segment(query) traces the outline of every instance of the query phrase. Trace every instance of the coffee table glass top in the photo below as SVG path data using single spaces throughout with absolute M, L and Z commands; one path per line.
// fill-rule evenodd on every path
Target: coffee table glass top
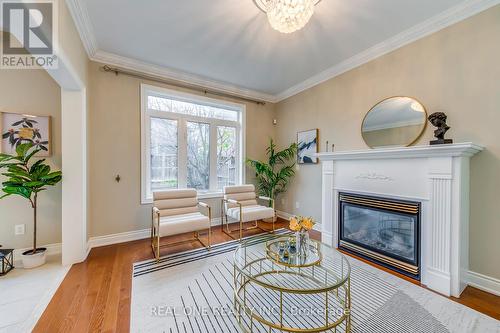
M 268 235 L 243 241 L 235 251 L 233 262 L 234 269 L 242 274 L 246 279 L 263 287 L 297 293 L 308 292 L 320 292 L 337 288 L 345 283 L 350 275 L 350 266 L 345 256 L 335 249 L 327 245 L 310 239 L 310 252 L 306 259 L 295 258 L 283 263 L 277 256 L 282 242 L 286 242 L 290 236 L 272 236 Z
M 304 255 L 299 255 L 296 248 L 295 237 L 293 236 L 287 236 L 281 237 L 266 242 L 266 250 L 267 256 L 278 264 L 289 267 L 306 267 L 316 265 L 322 260 L 322 255 L 320 249 L 320 243 L 315 241 L 309 241 L 305 257 Z

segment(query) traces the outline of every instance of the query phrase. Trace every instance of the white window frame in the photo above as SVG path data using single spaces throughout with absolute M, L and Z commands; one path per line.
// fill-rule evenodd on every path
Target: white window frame
M 141 204 L 152 204 L 152 198 L 150 191 L 150 163 L 150 147 L 151 117 L 177 120 L 178 148 L 178 188 L 186 188 L 187 170 L 180 166 L 187 165 L 187 127 L 186 122 L 198 122 L 210 124 L 210 176 L 209 183 L 210 189 L 206 191 L 198 191 L 198 198 L 213 198 L 222 197 L 222 191 L 217 189 L 217 154 L 212 152 L 217 152 L 217 126 L 236 127 L 237 152 L 239 163 L 237 163 L 237 183 L 245 184 L 245 131 L 246 105 L 173 90 L 145 84 L 141 84 Z M 197 104 L 205 105 L 238 111 L 238 121 L 232 121 L 194 116 L 178 113 L 148 109 L 148 97 L 152 95 Z

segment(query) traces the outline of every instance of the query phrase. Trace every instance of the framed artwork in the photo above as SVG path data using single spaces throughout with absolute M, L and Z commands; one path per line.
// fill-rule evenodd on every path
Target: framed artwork
M 31 142 L 42 150 L 36 156 L 46 157 L 51 155 L 51 120 L 50 116 L 35 116 L 23 114 L 0 112 L 0 125 L 1 141 L 0 150 L 2 153 L 15 154 L 15 150 L 17 146 L 23 143 Z
M 318 151 L 318 129 L 313 129 L 311 130 L 303 131 L 297 133 L 297 156 L 299 164 L 314 164 L 318 163 L 318 159 L 315 155 Z

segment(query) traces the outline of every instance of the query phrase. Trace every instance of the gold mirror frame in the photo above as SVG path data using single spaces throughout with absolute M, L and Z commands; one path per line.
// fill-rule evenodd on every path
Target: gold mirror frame
M 375 147 L 371 146 L 365 137 L 363 130 L 363 126 L 367 117 L 374 108 L 378 105 L 390 99 L 397 98 L 408 98 L 413 100 L 417 102 L 422 106 L 424 115 L 424 123 L 419 133 L 414 140 L 407 144 L 399 146 L 402 147 L 408 147 L 413 145 L 421 138 L 425 131 L 427 126 L 428 113 L 426 108 L 423 103 L 422 103 L 417 99 L 413 97 L 409 96 L 399 95 L 394 95 L 396 96 L 391 96 L 383 99 L 374 104 L 368 111 L 363 118 L 360 126 L 360 130 L 363 140 L 368 147 L 375 150 Z

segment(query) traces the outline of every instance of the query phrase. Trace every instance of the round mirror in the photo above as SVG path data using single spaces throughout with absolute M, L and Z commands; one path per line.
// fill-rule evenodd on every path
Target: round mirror
M 427 113 L 423 105 L 415 99 L 408 97 L 401 97 L 391 97 L 381 101 L 370 110 L 365 117 L 362 124 L 362 136 L 367 145 L 372 148 L 389 147 L 408 146 L 414 143 L 424 131 L 427 120 Z

